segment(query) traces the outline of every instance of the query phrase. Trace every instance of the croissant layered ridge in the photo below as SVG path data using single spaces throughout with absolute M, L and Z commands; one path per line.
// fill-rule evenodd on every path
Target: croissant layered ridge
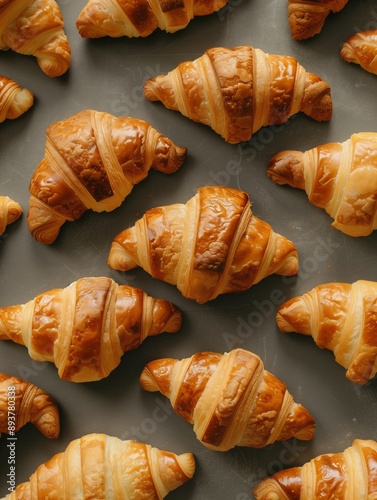
M 249 140 L 255 132 L 265 126 L 281 124 L 300 111 L 319 121 L 329 121 L 332 115 L 332 102 L 330 86 L 319 76 L 306 71 L 294 57 L 265 53 L 261 49 L 248 46 L 239 46 L 232 48 L 220 47 L 210 48 L 196 60 L 183 62 L 167 74 L 154 77 L 144 83 L 144 96 L 151 101 L 160 101 L 168 108 L 177 111 L 194 121 L 209 126 L 229 143 L 236 143 Z
M 344 43 L 340 52 L 341 58 L 346 62 L 358 64 L 361 68 L 370 73 L 377 75 L 377 29 L 372 30 L 367 30 L 358 32 L 350 36 Z
M 12 199 L 7 196 L 0 196 L 0 236 L 5 232 L 7 225 L 14 222 L 20 218 L 23 212 L 22 208 L 18 202 Z
M 181 314 L 175 305 L 167 301 L 150 297 L 141 289 L 125 285 L 119 285 L 110 278 L 102 277 L 90 277 L 77 280 L 65 288 L 54 289 L 40 294 L 26 304 L 11 306 L 0 309 L 0 339 L 13 341 L 27 347 L 30 357 L 38 361 L 50 361 L 57 367 L 60 378 L 75 382 L 88 382 L 102 379 L 110 374 L 119 364 L 124 353 L 136 348 L 149 336 L 166 332 L 175 333 L 181 328 Z
M 34 100 L 34 95 L 30 90 L 21 87 L 18 82 L 6 76 L 0 76 L 0 124 L 7 119 L 15 119 L 19 117 L 32 107 Z
M 217 186 L 199 187 L 197 194 L 185 204 L 174 204 L 150 209 L 133 226 L 122 231 L 115 237 L 110 248 L 108 259 L 109 266 L 114 269 L 124 271 L 140 266 L 153 277 L 177 286 L 184 297 L 195 300 L 200 303 L 215 299 L 220 294 L 244 291 L 271 274 L 292 275 L 298 273 L 298 257 L 297 250 L 291 241 L 273 231 L 272 227 L 252 214 L 249 196 L 246 192 L 233 188 Z
M 147 177 L 151 168 L 167 174 L 175 172 L 182 164 L 186 156 L 187 149 L 173 144 L 171 140 L 157 131 L 146 121 L 128 117 L 116 117 L 108 113 L 89 109 L 81 111 L 67 118 L 52 124 L 47 128 L 46 137 L 45 156 L 37 167 L 30 182 L 30 198 L 27 219 L 30 232 L 36 240 L 46 244 L 52 244 L 59 234 L 61 226 L 67 221 L 76 221 L 89 209 L 95 212 L 111 211 L 119 207 L 132 190 L 134 186 Z

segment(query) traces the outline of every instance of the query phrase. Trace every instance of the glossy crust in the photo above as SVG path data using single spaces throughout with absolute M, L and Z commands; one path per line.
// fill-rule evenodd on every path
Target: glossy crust
M 143 389 L 149 391 L 159 391 L 169 398 L 175 412 L 194 426 L 194 431 L 199 441 L 210 450 L 226 451 L 238 446 L 260 448 L 279 440 L 285 440 L 294 436 L 299 439 L 309 440 L 314 436 L 315 424 L 312 416 L 302 405 L 295 403 L 283 382 L 264 369 L 262 360 L 256 355 L 243 349 L 235 349 L 229 353 L 221 354 L 210 352 L 202 352 L 181 360 L 166 358 L 153 361 L 147 364 L 140 377 L 140 382 Z
M 324 209 L 334 219 L 332 226 L 350 236 L 367 236 L 377 229 L 377 133 L 371 132 L 353 134 L 347 141 L 340 143 L 336 142 L 324 144 L 304 152 L 296 151 L 282 151 L 272 157 L 267 168 L 267 175 L 277 184 L 285 184 L 305 190 L 311 203 L 316 206 Z
M 172 141 L 155 130 L 148 122 L 128 117 L 116 117 L 108 113 L 91 110 L 85 110 L 49 126 L 46 132 L 45 156 L 36 169 L 30 183 L 30 205 L 27 217 L 30 233 L 40 242 L 49 244 L 56 240 L 63 223 L 79 219 L 86 210 L 90 209 L 96 212 L 111 211 L 118 207 L 132 190 L 134 185 L 142 181 L 148 174 L 150 168 L 169 174 L 175 172 L 182 164 L 186 155 L 186 148 L 175 146 Z
M 10 0 L 0 3 L 0 49 L 5 50 L 11 49 L 17 53 L 35 56 L 40 67 L 45 74 L 50 77 L 59 77 L 69 69 L 71 60 L 71 52 L 69 43 L 64 30 L 64 24 L 59 5 L 53 0 Z
M 296 249 L 291 241 L 273 231 L 270 225 L 253 216 L 248 194 L 240 190 L 217 186 L 207 186 L 198 189 L 198 193 L 185 204 L 175 204 L 159 207 L 149 210 L 136 222 L 135 226 L 126 229 L 115 237 L 111 246 L 108 259 L 109 266 L 117 270 L 126 271 L 139 266 L 155 278 L 177 286 L 184 297 L 203 303 L 216 298 L 219 294 L 244 291 L 270 274 L 293 275 L 298 272 L 298 258 Z
M 76 25 L 80 35 L 85 38 L 97 38 L 105 36 L 116 37 L 145 37 L 154 32 L 157 28 L 172 33 L 184 28 L 189 24 L 193 17 L 208 15 L 220 10 L 229 0 L 110 0 L 89 0 L 81 12 L 77 20 Z
M 264 126 L 280 124 L 285 122 L 293 115 L 301 111 L 318 121 L 330 120 L 332 115 L 332 107 L 331 90 L 328 84 L 315 74 L 309 73 L 292 57 L 265 53 L 260 49 L 247 46 L 240 46 L 232 48 L 217 47 L 208 50 L 196 60 L 184 62 L 166 75 L 161 75 L 146 81 L 144 87 L 144 96 L 151 101 L 161 101 L 167 108 L 180 111 L 183 115 L 195 121 L 209 126 L 224 138 L 227 142 L 236 143 L 249 140 L 255 132 Z
M 301 466 L 283 470 L 262 481 L 253 491 L 256 500 L 297 500 L 301 499 L 342 500 L 374 500 L 377 496 L 377 443 L 372 440 L 355 439 L 350 447 L 343 452 L 320 455 Z
M 166 301 L 150 297 L 140 289 L 125 285 L 119 285 L 109 278 L 103 277 L 81 278 L 64 289 L 54 289 L 41 294 L 26 304 L 11 306 L 0 309 L 0 340 L 10 339 L 27 347 L 30 355 L 35 360 L 53 362 L 58 369 L 60 378 L 76 382 L 87 382 L 102 379 L 118 366 L 124 352 L 137 348 L 147 336 L 155 335 L 165 332 L 173 333 L 179 330 L 181 325 L 181 313 L 174 305 Z
M 16 432 L 28 422 L 32 423 L 48 438 L 55 439 L 59 436 L 60 430 L 60 423 L 59 410 L 57 405 L 53 398 L 40 388 L 29 382 L 20 378 L 2 373 L 0 373 L 0 433 L 10 434 L 10 432 Z M 9 428 L 14 426 L 14 429 Z
M 13 200 L 7 196 L 0 196 L 0 236 L 5 232 L 7 225 L 12 223 L 19 219 L 22 215 L 23 211 L 19 203 Z
M 288 0 L 288 16 L 290 28 L 292 36 L 295 40 L 301 40 L 309 38 L 320 33 L 327 17 L 332 12 L 338 12 L 344 8 L 348 1 L 349 0 Z
M 377 30 L 368 30 L 359 32 L 349 37 L 343 45 L 341 51 L 341 56 L 344 61 L 360 65 L 364 70 L 373 74 L 377 74 Z
M 149 500 L 159 500 L 163 498 L 170 492 L 191 479 L 195 471 L 195 461 L 192 453 L 186 453 L 179 455 L 154 448 L 147 444 L 131 441 L 123 441 L 117 438 L 103 434 L 88 434 L 78 439 L 72 440 L 64 451 L 55 455 L 45 463 L 40 465 L 32 475 L 29 481 L 21 484 L 11 493 L 7 496 L 5 500 L 44 500 L 48 498 L 54 498 L 82 500 L 86 499 Z
M 34 97 L 31 91 L 22 87 L 15 81 L 5 76 L 0 76 L 0 123 L 7 119 L 16 119 L 28 110 L 34 104 Z
M 347 370 L 346 374 L 347 378 L 356 383 L 363 384 L 375 377 L 377 370 L 377 282 L 359 280 L 352 284 L 335 282 L 320 285 L 303 295 L 291 299 L 280 306 L 276 318 L 280 331 L 287 332 L 293 331 L 312 336 L 319 347 L 328 349 L 334 352 L 336 361 Z

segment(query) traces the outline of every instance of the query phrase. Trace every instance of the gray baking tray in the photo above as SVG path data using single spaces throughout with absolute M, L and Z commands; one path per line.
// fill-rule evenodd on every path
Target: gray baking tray
M 193 451 L 197 466 L 194 479 L 168 496 L 172 499 L 251 500 L 253 487 L 267 475 L 279 469 L 301 464 L 321 453 L 342 451 L 356 438 L 376 439 L 377 387 L 373 381 L 361 387 L 346 380 L 344 368 L 337 365 L 331 352 L 319 349 L 311 338 L 279 332 L 275 322 L 276 296 L 282 300 L 305 292 L 321 283 L 333 281 L 377 280 L 376 259 L 377 235 L 353 239 L 330 227 L 331 220 L 324 211 L 310 205 L 304 192 L 274 185 L 266 176 L 266 163 L 275 152 L 284 149 L 307 149 L 326 142 L 346 140 L 353 132 L 376 131 L 377 101 L 377 77 L 341 60 L 339 53 L 343 41 L 359 29 L 377 28 L 377 9 L 374 0 L 351 0 L 339 14 L 330 15 L 320 35 L 299 43 L 290 38 L 286 0 L 230 0 L 228 6 L 214 15 L 194 19 L 186 29 L 171 35 L 160 31 L 145 39 L 80 39 L 74 23 L 86 0 L 59 0 L 72 50 L 72 63 L 68 74 L 53 80 L 42 74 L 34 58 L 7 52 L 0 53 L 0 71 L 33 91 L 36 98 L 33 108 L 19 119 L 0 124 L 0 192 L 17 200 L 24 208 L 23 218 L 9 226 L 0 240 L 0 306 L 24 303 L 42 291 L 65 286 L 83 276 L 108 276 L 119 282 L 141 287 L 151 295 L 173 301 L 183 313 L 183 328 L 176 335 L 166 334 L 147 339 L 139 349 L 124 355 L 119 367 L 101 382 L 77 384 L 60 380 L 54 365 L 30 360 L 26 348 L 10 342 L 0 342 L 0 370 L 27 379 L 55 396 L 61 411 L 61 435 L 51 442 L 29 424 L 17 433 L 16 460 L 17 483 L 25 481 L 38 465 L 66 447 L 71 440 L 92 432 L 142 440 L 160 448 L 178 453 Z M 270 223 L 275 230 L 294 241 L 300 255 L 300 272 L 295 278 L 269 277 L 243 294 L 222 296 L 203 305 L 184 299 L 173 286 L 154 280 L 140 268 L 126 274 L 110 270 L 106 261 L 112 238 L 151 207 L 188 200 L 200 185 L 223 184 L 249 191 L 255 215 Z M 55 243 L 47 247 L 31 238 L 26 223 L 29 181 L 44 153 L 45 131 L 49 124 L 88 108 L 145 119 L 178 144 L 188 146 L 188 159 L 178 172 L 170 176 L 152 171 L 115 212 L 98 214 L 87 212 L 79 221 L 65 225 Z M 261 129 L 248 144 L 228 145 L 209 128 L 192 122 L 177 113 L 145 100 L 141 91 L 145 80 L 201 55 L 208 47 L 250 44 L 267 52 L 294 55 L 307 70 L 319 74 L 331 85 L 334 105 L 333 120 L 320 124 L 301 114 L 278 129 Z M 293 440 L 259 449 L 237 448 L 225 453 L 206 450 L 196 439 L 191 426 L 174 413 L 162 395 L 142 391 L 137 380 L 146 362 L 159 357 L 186 357 L 203 350 L 224 352 L 238 346 L 253 351 L 263 359 L 266 368 L 284 381 L 295 399 L 305 405 L 317 419 L 316 435 L 310 443 Z M 5 496 L 8 451 L 5 434 L 0 440 L 0 495 Z

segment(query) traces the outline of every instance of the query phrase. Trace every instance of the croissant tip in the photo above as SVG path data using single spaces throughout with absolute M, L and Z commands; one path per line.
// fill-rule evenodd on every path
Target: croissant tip
M 160 100 L 158 94 L 157 89 L 156 78 L 151 78 L 144 83 L 144 95 L 146 99 L 150 101 L 155 102 Z
M 155 392 L 159 391 L 159 387 L 155 379 L 150 371 L 147 367 L 145 367 L 142 372 L 139 379 L 140 384 L 142 389 L 148 392 Z
M 191 453 L 185 453 L 178 456 L 177 459 L 181 468 L 187 479 L 187 480 L 191 479 L 194 475 L 196 467 L 195 456 Z

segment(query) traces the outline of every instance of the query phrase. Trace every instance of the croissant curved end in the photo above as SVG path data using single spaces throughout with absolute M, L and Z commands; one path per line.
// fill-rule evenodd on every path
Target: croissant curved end
M 57 408 L 50 408 L 50 410 L 45 412 L 38 416 L 39 417 L 31 422 L 40 430 L 42 434 L 51 439 L 57 439 L 60 433 L 60 423 L 59 414 Z
M 34 103 L 34 96 L 32 92 L 24 88 L 17 93 L 10 109 L 7 114 L 7 119 L 16 119 L 24 113 L 31 108 Z
M 160 101 L 161 99 L 159 96 L 159 84 L 157 80 L 157 78 L 162 78 L 160 77 L 156 77 L 150 79 L 145 82 L 144 87 L 144 95 L 146 99 L 152 102 Z
M 36 240 L 47 245 L 53 243 L 59 234 L 61 226 L 66 222 L 66 219 L 62 216 L 53 211 L 46 205 L 33 196 L 31 196 L 29 200 L 29 209 L 27 215 L 27 221 L 30 233 Z
M 301 189 L 305 189 L 305 184 L 303 160 L 304 152 L 289 150 L 283 151 L 276 154 L 271 158 L 267 167 L 267 175 L 275 184 L 280 185 L 288 184 L 293 187 Z
M 143 390 L 145 390 L 149 392 L 157 392 L 160 390 L 156 380 L 153 376 L 152 374 L 147 367 L 145 367 L 142 372 L 139 379 L 140 384 Z
M 297 250 L 293 249 L 287 254 L 287 256 L 282 262 L 280 267 L 275 271 L 277 275 L 286 276 L 293 276 L 297 274 L 299 269 L 299 262 Z
M 177 460 L 183 472 L 187 478 L 187 480 L 191 479 L 193 476 L 195 472 L 196 465 L 194 455 L 191 453 L 184 453 L 178 456 L 177 455 Z
M 267 478 L 261 483 L 253 490 L 253 494 L 256 500 L 281 500 L 287 498 L 285 494 L 278 484 L 275 480 L 271 478 Z
M 160 330 L 160 332 L 162 328 L 164 332 L 169 333 L 175 333 L 179 331 L 181 327 L 182 323 L 182 315 L 180 311 L 171 305 L 166 304 L 166 307 L 169 307 L 169 311 L 165 312 L 168 316 L 168 318 L 162 322 L 164 322 L 163 326 Z M 153 336 L 153 331 L 151 333 Z M 158 329 L 155 330 L 158 331 Z
M 134 261 L 134 260 L 117 241 L 113 241 L 110 248 L 108 259 L 108 264 L 112 269 L 120 271 L 127 271 L 133 269 L 139 265 Z

